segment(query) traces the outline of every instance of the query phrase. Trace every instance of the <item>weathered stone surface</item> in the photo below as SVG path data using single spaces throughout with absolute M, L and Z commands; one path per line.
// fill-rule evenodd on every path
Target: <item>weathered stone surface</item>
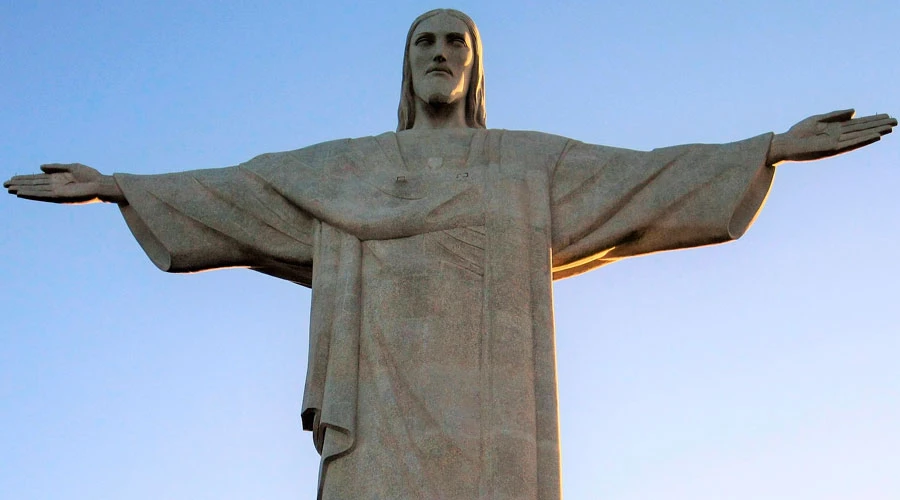
M 152 261 L 163 270 L 177 273 L 242 265 L 313 288 L 309 364 L 302 418 L 323 458 L 319 493 L 322 498 L 413 498 L 554 499 L 560 497 L 556 375 L 550 283 L 634 255 L 728 241 L 743 235 L 764 201 L 777 162 L 822 158 L 871 143 L 897 124 L 886 114 L 852 120 L 852 109 L 804 119 L 784 135 L 767 134 L 731 144 L 681 146 L 642 152 L 592 145 L 539 132 L 486 130 L 481 45 L 475 23 L 456 11 L 432 11 L 415 20 L 407 38 L 398 131 L 374 137 L 328 142 L 289 152 L 267 154 L 235 167 L 150 176 L 118 174 L 111 178 L 83 165 L 46 165 L 44 174 L 14 177 L 4 185 L 19 197 L 65 203 L 99 200 L 119 203 L 128 225 Z
M 452 129 L 389 133 L 376 137 L 334 142 L 285 153 L 265 155 L 237 167 L 154 176 L 115 176 L 129 202 L 122 210 L 134 233 L 152 259 L 164 270 L 185 272 L 227 266 L 247 266 L 313 286 L 310 362 L 304 405 L 305 425 L 314 432 L 323 460 L 323 493 L 326 498 L 559 498 L 559 456 L 550 276 L 565 277 L 632 255 L 725 241 L 742 235 L 765 196 L 774 170 L 765 164 L 771 134 L 728 145 L 695 145 L 640 152 L 590 145 L 547 134 L 498 130 Z M 430 166 L 440 153 L 441 168 Z

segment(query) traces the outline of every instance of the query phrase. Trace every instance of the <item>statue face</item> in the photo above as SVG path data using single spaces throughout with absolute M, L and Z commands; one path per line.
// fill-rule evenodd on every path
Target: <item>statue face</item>
M 413 90 L 416 97 L 432 105 L 450 104 L 465 99 L 469 83 L 474 59 L 471 36 L 465 23 L 455 17 L 445 14 L 438 14 L 423 21 L 417 26 L 410 41 L 409 60 L 412 76 Z

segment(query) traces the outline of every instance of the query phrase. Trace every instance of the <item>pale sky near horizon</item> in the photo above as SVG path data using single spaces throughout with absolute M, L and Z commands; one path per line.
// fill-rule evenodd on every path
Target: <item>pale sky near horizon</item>
M 482 32 L 485 50 L 488 127 L 545 131 L 593 143 L 640 149 L 696 142 L 727 142 L 785 129 L 806 116 L 854 106 L 860 115 L 900 112 L 899 3 L 895 1 L 623 2 L 460 2 L 450 5 L 415 3 L 181 1 L 5 2 L 0 9 L 0 177 L 33 172 L 44 162 L 82 162 L 105 172 L 155 173 L 232 165 L 264 152 L 289 150 L 332 139 L 372 135 L 395 129 L 404 36 L 411 20 L 426 10 L 447 5 L 470 13 Z M 900 235 L 900 137 L 891 136 L 855 153 L 815 163 L 781 165 L 766 206 L 749 232 L 737 243 L 626 260 L 555 285 L 564 494 L 567 499 L 816 500 L 900 498 L 900 292 Z M 309 290 L 243 269 L 178 276 L 159 272 L 139 249 L 114 206 L 69 207 L 35 203 L 0 194 L 0 313 L 0 498 L 13 500 L 76 499 L 314 499 L 318 457 L 299 420 L 306 361 Z

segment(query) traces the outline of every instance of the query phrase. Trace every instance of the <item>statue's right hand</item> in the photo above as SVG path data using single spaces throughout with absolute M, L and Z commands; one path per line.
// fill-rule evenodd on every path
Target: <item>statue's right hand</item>
M 79 204 L 96 202 L 100 201 L 123 202 L 124 197 L 112 177 L 104 175 L 92 168 L 78 163 L 72 164 L 47 164 L 40 167 L 44 173 L 38 174 L 14 176 L 2 185 L 11 193 L 21 198 L 39 201 L 68 204 Z

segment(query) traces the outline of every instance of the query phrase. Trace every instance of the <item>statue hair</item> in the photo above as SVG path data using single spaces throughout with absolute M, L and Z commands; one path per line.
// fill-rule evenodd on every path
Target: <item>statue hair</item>
M 467 91 L 465 105 L 465 115 L 467 126 L 474 128 L 486 128 L 486 117 L 482 44 L 478 30 L 473 20 L 463 12 L 452 9 L 436 9 L 427 12 L 416 18 L 409 29 L 404 50 L 400 103 L 398 110 L 398 132 L 412 128 L 415 122 L 415 100 L 409 56 L 409 50 L 413 34 L 418 25 L 423 21 L 438 14 L 446 14 L 454 17 L 464 22 L 468 28 L 473 44 L 473 57 L 474 61 L 470 76 L 469 87 Z

